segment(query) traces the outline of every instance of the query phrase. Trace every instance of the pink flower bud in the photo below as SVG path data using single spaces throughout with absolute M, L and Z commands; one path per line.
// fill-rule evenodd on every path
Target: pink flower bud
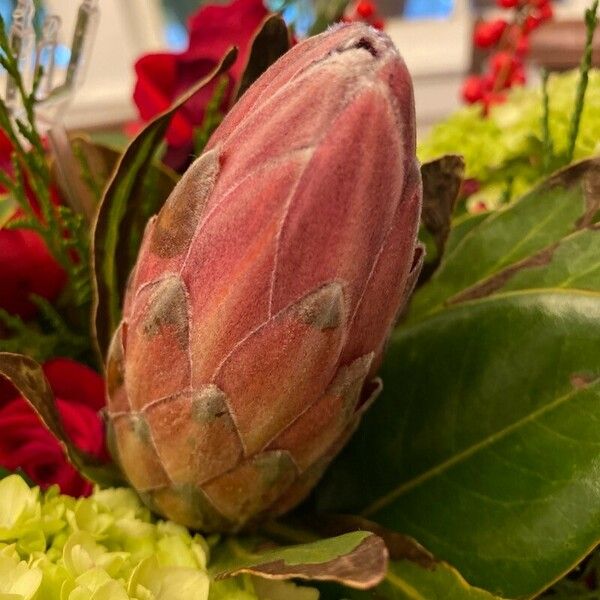
M 361 23 L 336 28 L 295 46 L 249 89 L 217 130 L 204 154 L 189 169 L 158 216 L 149 221 L 138 262 L 130 281 L 122 323 L 115 336 L 108 358 L 109 416 L 114 453 L 132 484 L 156 511 L 183 524 L 204 530 L 237 530 L 254 521 L 283 513 L 303 499 L 347 440 L 381 386 L 375 375 L 389 332 L 406 303 L 420 269 L 423 251 L 416 243 L 421 204 L 421 181 L 415 153 L 415 125 L 412 86 L 407 69 L 387 36 Z

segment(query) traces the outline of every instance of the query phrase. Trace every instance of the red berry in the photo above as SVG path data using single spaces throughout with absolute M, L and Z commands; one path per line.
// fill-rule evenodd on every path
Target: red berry
M 507 74 L 512 72 L 514 65 L 515 61 L 513 57 L 510 53 L 506 52 L 496 52 L 490 59 L 490 65 L 492 72 L 496 75 L 501 72 Z
M 507 27 L 507 22 L 502 19 L 497 19 L 492 21 L 480 23 L 476 25 L 474 33 L 474 42 L 477 47 L 484 48 L 488 48 L 494 45 L 499 41 Z
M 484 91 L 489 92 L 493 90 L 496 78 L 492 73 L 488 73 L 483 76 L 482 81 L 484 89 Z
M 361 0 L 356 7 L 356 11 L 360 17 L 364 19 L 368 19 L 375 14 L 375 8 L 372 2 L 365 0 Z
M 541 21 L 544 21 L 552 19 L 553 15 L 553 11 L 552 6 L 548 3 L 539 7 L 538 13 L 537 13 Z
M 462 89 L 462 96 L 465 101 L 470 104 L 474 103 L 482 99 L 484 94 L 484 86 L 481 76 L 473 75 L 467 78 L 464 83 Z
M 510 9 L 514 8 L 518 5 L 519 1 L 520 0 L 496 0 L 496 3 L 498 7 L 505 9 Z
M 529 52 L 529 38 L 525 35 L 521 35 L 518 39 L 516 45 L 515 50 L 518 55 L 522 57 L 527 55 Z
M 485 203 L 482 201 L 478 201 L 473 204 L 473 205 L 470 210 L 471 213 L 476 214 L 482 213 L 487 211 L 487 207 Z
M 385 27 L 385 21 L 382 19 L 376 19 L 371 22 L 372 27 L 379 30 L 383 30 Z
M 523 30 L 525 34 L 529 33 L 535 29 L 540 25 L 541 19 L 537 16 L 532 14 L 528 14 L 523 24 Z
M 465 198 L 479 191 L 480 187 L 480 183 L 477 179 L 471 178 L 463 180 L 460 193 L 461 197 Z
M 526 84 L 526 77 L 525 72 L 522 66 L 518 66 L 511 75 L 508 82 L 510 87 L 515 86 L 520 86 Z
M 483 100 L 486 106 L 486 109 L 489 109 L 491 106 L 505 102 L 507 97 L 504 92 L 490 92 L 492 93 L 485 94 Z

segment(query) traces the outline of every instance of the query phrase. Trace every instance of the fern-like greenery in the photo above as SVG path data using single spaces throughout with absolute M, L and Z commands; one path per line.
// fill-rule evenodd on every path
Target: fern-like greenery
M 36 128 L 35 115 L 36 93 L 42 74 L 40 69 L 35 75 L 32 90 L 27 90 L 12 51 L 4 23 L 0 17 L 0 64 L 15 84 L 23 107 L 22 116 L 13 116 L 4 101 L 0 98 L 0 127 L 12 144 L 12 173 L 0 172 L 0 185 L 4 186 L 21 213 L 2 225 L 6 228 L 32 230 L 42 238 L 51 254 L 66 273 L 67 282 L 54 307 L 42 298 L 31 298 L 38 308 L 37 322 L 25 322 L 18 316 L 0 310 L 0 350 L 20 352 L 41 360 L 60 355 L 92 361 L 89 316 L 92 302 L 90 260 L 90 240 L 89 227 L 84 218 L 69 207 L 56 205 L 52 199 L 52 175 L 42 139 Z M 36 200 L 31 201 L 26 193 L 29 188 Z

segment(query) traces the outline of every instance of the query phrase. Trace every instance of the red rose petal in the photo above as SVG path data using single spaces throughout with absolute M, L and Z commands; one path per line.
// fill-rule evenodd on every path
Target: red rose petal
M 90 368 L 73 360 L 65 358 L 57 358 L 44 363 L 43 369 L 48 381 L 56 396 L 70 402 L 83 404 L 97 411 L 103 408 L 105 404 L 105 381 L 100 375 Z
M 31 318 L 38 310 L 30 299 L 31 293 L 52 301 L 58 296 L 66 281 L 66 275 L 49 252 L 45 244 L 39 235 L 33 231 L 20 229 L 0 229 L 0 279 L 2 283 L 0 287 L 0 308 L 24 318 Z
M 182 93 L 209 73 L 231 46 L 238 46 L 239 57 L 229 72 L 232 79 L 222 106 L 227 106 L 234 82 L 239 80 L 247 62 L 251 41 L 256 31 L 268 13 L 262 0 L 235 0 L 227 5 L 206 5 L 189 19 L 190 39 L 188 49 L 182 53 L 176 54 L 163 53 L 145 55 L 136 64 L 137 81 L 134 92 L 134 100 L 143 119 L 148 120 L 164 110 Z M 172 146 L 183 148 L 192 144 L 194 126 L 201 124 L 204 118 L 204 108 L 214 93 L 214 83 L 202 90 L 179 111 L 172 121 L 167 134 L 167 141 Z

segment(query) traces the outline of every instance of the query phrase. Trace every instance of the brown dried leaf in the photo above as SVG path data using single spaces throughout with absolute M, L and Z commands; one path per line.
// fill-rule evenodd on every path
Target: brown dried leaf
M 453 211 L 463 182 L 465 166 L 463 157 L 455 155 L 447 155 L 422 165 L 421 170 L 423 185 L 423 195 L 422 224 L 433 237 L 437 252 L 434 260 L 426 263 L 421 273 L 420 281 L 424 282 L 431 276 L 441 261 L 450 231 Z
M 262 552 L 256 551 L 256 540 L 243 541 L 238 538 L 227 538 L 214 554 L 213 571 L 217 580 L 245 573 L 271 579 L 296 579 L 332 581 L 357 589 L 369 589 L 379 584 L 385 576 L 388 564 L 388 553 L 383 540 L 370 532 L 356 531 L 336 537 L 324 539 L 309 543 L 267 550 Z

